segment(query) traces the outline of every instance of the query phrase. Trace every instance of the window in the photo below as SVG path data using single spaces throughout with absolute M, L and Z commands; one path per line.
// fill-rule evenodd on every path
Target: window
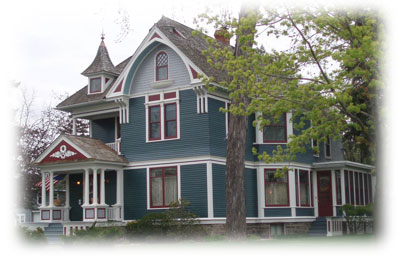
M 284 143 L 287 141 L 286 130 L 286 113 L 280 117 L 278 121 L 272 116 L 265 116 L 265 119 L 270 121 L 270 125 L 265 125 L 263 129 L 263 142 L 266 143 Z
M 97 77 L 99 78 L 94 78 L 90 79 L 90 93 L 94 93 L 101 92 L 101 77 Z
M 299 175 L 300 187 L 300 205 L 303 206 L 310 206 L 310 178 L 309 171 L 301 170 L 300 171 Z
M 315 157 L 319 157 L 319 151 L 315 150 L 314 151 L 314 147 L 317 147 L 318 145 L 318 143 L 316 139 L 312 139 L 311 142 L 311 147 L 313 152 L 313 156 Z
M 344 170 L 345 192 L 345 203 L 355 205 L 368 205 L 371 201 L 372 196 L 371 191 L 371 175 L 367 173 L 350 171 Z
M 266 199 L 265 197 L 266 206 L 289 206 L 288 179 L 288 175 L 286 171 L 283 177 L 275 177 L 276 169 L 265 169 L 265 193 Z
M 164 52 L 160 52 L 156 57 L 156 81 L 165 80 L 169 79 L 168 78 L 168 55 Z
M 146 118 L 147 122 L 146 127 L 146 141 L 158 141 L 174 139 L 178 139 L 180 134 L 179 131 L 179 101 L 178 92 L 168 92 L 170 93 L 157 94 L 151 95 L 146 97 Z
M 178 200 L 178 192 L 177 171 L 177 167 L 166 167 L 164 168 L 154 168 L 150 169 L 150 208 L 160 208 L 169 207 L 170 203 Z
M 171 103 L 173 104 L 167 104 L 164 106 L 165 114 L 165 138 L 176 138 L 177 134 L 177 118 L 176 107 L 176 103 Z
M 326 143 L 325 144 L 325 157 L 327 158 L 331 158 L 331 140 L 328 136 Z
M 159 105 L 157 106 L 153 106 L 149 107 L 149 139 L 152 140 L 156 140 L 161 139 L 161 120 L 160 111 L 160 107 Z

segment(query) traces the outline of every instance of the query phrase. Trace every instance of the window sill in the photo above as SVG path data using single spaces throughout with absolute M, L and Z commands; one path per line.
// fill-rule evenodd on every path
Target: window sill
M 181 139 L 178 137 L 176 138 L 169 138 L 165 139 L 151 140 L 146 140 L 146 143 L 159 142 L 170 141 L 177 140 Z
M 172 85 L 174 81 L 172 80 L 161 80 L 163 81 L 158 81 L 151 83 L 151 87 L 154 89 L 160 89 L 168 87 Z
M 285 145 L 289 143 L 287 142 L 264 142 L 260 143 L 254 142 L 253 145 L 283 145 L 281 144 Z

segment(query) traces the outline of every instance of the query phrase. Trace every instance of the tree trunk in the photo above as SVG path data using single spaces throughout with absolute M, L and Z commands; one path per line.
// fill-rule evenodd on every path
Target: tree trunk
M 227 145 L 226 176 L 226 232 L 227 236 L 233 239 L 242 239 L 246 237 L 246 215 L 244 178 L 246 142 L 248 126 L 248 116 L 244 115 L 236 115 L 229 112 L 228 138 Z M 236 28 L 238 29 L 234 53 L 236 57 L 241 56 L 247 57 L 249 55 L 241 49 L 243 43 L 240 42 L 238 35 L 246 36 L 251 35 L 254 37 L 253 30 L 256 24 L 246 25 Z M 256 12 L 258 6 L 251 6 L 244 4 L 241 9 L 239 16 L 240 21 L 248 17 Z M 249 104 L 249 98 L 245 90 L 241 93 L 238 99 L 231 102 L 232 105 L 238 107 L 242 104 L 245 111 Z M 248 40 L 245 44 L 251 48 L 254 42 Z M 237 84 L 237 90 L 240 90 L 240 84 Z M 243 83 L 247 83 L 244 78 Z
M 248 116 L 243 116 L 230 114 L 228 134 L 227 150 L 226 173 L 226 232 L 229 237 L 236 239 L 240 239 L 246 237 L 246 220 L 245 197 L 244 179 L 246 142 L 248 125 Z

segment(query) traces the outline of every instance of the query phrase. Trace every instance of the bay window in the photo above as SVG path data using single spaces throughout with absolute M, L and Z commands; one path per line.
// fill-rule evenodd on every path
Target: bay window
M 284 173 L 283 177 L 275 177 L 276 169 L 264 169 L 265 191 L 265 201 L 266 206 L 289 206 L 289 199 L 288 178 L 288 172 Z
M 311 198 L 312 194 L 311 183 L 311 175 L 310 171 L 306 170 L 300 170 L 296 169 L 295 172 L 296 193 L 296 204 L 297 206 L 310 207 L 311 205 Z
M 344 170 L 345 194 L 345 198 L 344 202 L 347 204 L 358 205 L 368 205 L 372 200 L 372 193 L 371 174 L 367 173 L 351 171 Z M 338 200 L 338 204 L 343 203 Z
M 150 208 L 162 208 L 169 207 L 170 203 L 178 200 L 178 190 L 177 171 L 177 167 L 165 167 L 163 168 L 154 168 L 150 169 Z

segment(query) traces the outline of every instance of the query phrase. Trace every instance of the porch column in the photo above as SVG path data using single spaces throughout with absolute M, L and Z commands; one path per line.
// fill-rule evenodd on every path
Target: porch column
M 116 200 L 116 204 L 114 205 L 120 205 L 122 204 L 121 200 L 122 194 L 122 170 L 118 170 L 117 173 L 117 179 Z
M 73 130 L 72 134 L 75 135 L 76 135 L 76 117 L 74 117 L 72 118 L 73 124 L 73 129 L 72 132 Z
M 93 169 L 93 204 L 96 205 L 98 204 L 98 195 L 97 178 L 97 168 Z
M 42 183 L 41 196 L 42 198 L 41 207 L 45 207 L 46 205 L 46 191 L 45 182 L 46 172 L 42 171 Z
M 69 218 L 70 200 L 69 193 L 70 195 L 70 185 L 69 174 L 66 174 L 65 178 L 66 184 L 66 194 L 65 201 L 64 212 L 64 216 L 63 216 L 65 221 L 69 221 L 70 220 Z
M 54 184 L 53 186 L 54 182 L 54 172 L 50 172 L 49 175 L 50 173 L 50 181 L 49 198 L 49 207 L 54 207 Z
M 105 205 L 105 180 L 104 176 L 105 172 L 104 169 L 100 169 L 100 203 L 101 205 Z
M 85 169 L 84 172 L 85 173 L 84 180 L 85 181 L 84 184 L 84 205 L 88 205 L 89 203 L 89 169 Z

